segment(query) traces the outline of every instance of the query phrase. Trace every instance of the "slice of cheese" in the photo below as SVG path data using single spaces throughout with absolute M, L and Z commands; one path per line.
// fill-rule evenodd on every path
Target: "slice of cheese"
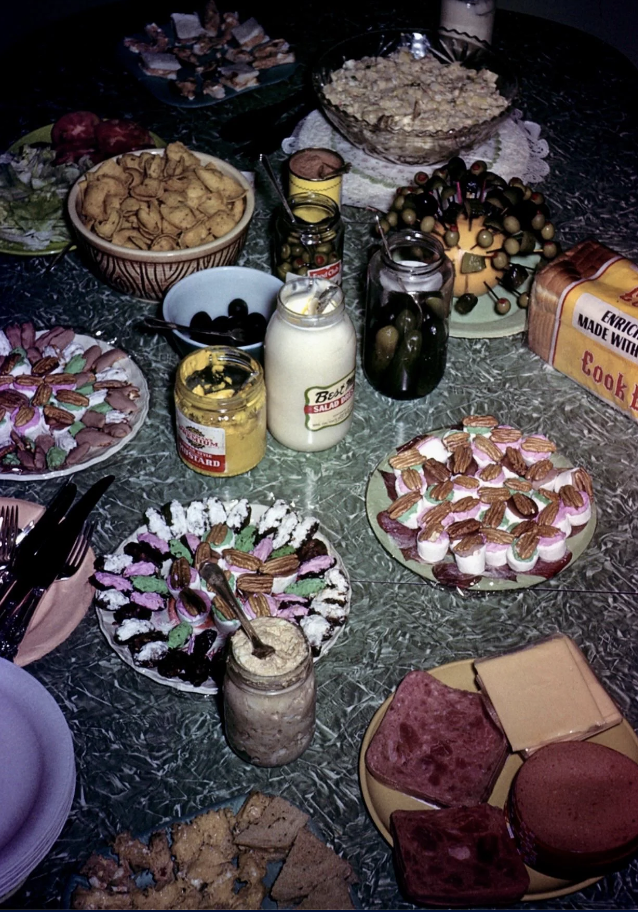
M 598 680 L 577 645 L 568 637 L 558 634 L 523 649 L 491 658 L 476 660 L 474 664 L 480 686 L 491 702 L 514 752 L 522 751 L 531 752 L 548 743 L 569 740 L 581 740 L 619 723 L 622 718 L 615 705 Z

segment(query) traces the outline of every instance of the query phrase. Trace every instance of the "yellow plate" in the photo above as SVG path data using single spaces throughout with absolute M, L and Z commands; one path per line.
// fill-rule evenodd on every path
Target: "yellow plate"
M 359 778 L 365 804 L 375 824 L 388 844 L 394 844 L 389 830 L 391 813 L 395 810 L 435 810 L 428 803 L 390 788 L 377 781 L 368 771 L 365 764 L 365 754 L 372 738 L 379 726 L 393 698 L 393 694 L 387 698 L 374 715 L 364 736 L 359 758 Z M 550 899 L 579 891 L 597 882 L 601 877 L 595 877 L 579 882 L 551 877 L 529 868 L 530 890 L 522 899 L 529 902 Z M 436 678 L 449 686 L 472 692 L 478 692 L 471 658 L 446 664 L 428 671 Z M 638 737 L 625 719 L 620 724 L 589 739 L 614 749 L 638 762 Z M 497 807 L 504 807 L 515 774 L 523 762 L 519 755 L 510 753 L 488 802 Z

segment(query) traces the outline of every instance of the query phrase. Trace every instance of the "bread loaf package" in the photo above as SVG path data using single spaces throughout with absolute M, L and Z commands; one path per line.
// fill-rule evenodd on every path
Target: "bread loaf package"
M 531 349 L 555 368 L 618 409 L 638 420 L 638 266 L 594 240 L 585 240 L 567 251 L 540 271 L 534 281 L 530 297 L 528 341 Z

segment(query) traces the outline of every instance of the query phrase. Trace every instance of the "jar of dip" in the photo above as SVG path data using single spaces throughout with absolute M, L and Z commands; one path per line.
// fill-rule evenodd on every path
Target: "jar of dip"
M 285 283 L 279 292 L 276 310 L 268 325 L 264 346 L 264 359 L 268 399 L 268 429 L 279 442 L 292 449 L 302 451 L 324 450 L 335 445 L 345 437 L 350 427 L 354 402 L 356 351 L 356 336 L 353 324 L 346 311 L 342 289 L 323 279 L 302 278 Z
M 296 193 L 287 200 L 296 219 L 292 221 L 284 208 L 279 211 L 274 223 L 273 250 L 274 273 L 285 282 L 288 274 L 325 278 L 336 284 L 341 284 L 344 235 L 344 228 L 337 203 L 329 197 L 313 191 Z
M 224 685 L 224 722 L 227 741 L 235 753 L 248 762 L 261 767 L 275 767 L 287 764 L 298 758 L 311 743 L 315 730 L 316 685 L 312 655 L 307 639 L 300 627 L 283 618 L 258 617 L 251 622 L 263 642 L 275 648 L 275 653 L 263 660 L 253 655 L 251 643 L 241 629 L 232 636 L 228 655 Z
M 454 278 L 454 268 L 437 237 L 408 228 L 387 236 L 388 252 L 382 246 L 373 255 L 368 268 L 364 333 L 364 369 L 367 379 L 376 390 L 393 399 L 412 399 L 425 396 L 437 386 L 443 375 L 446 363 L 449 317 Z
M 313 191 L 329 197 L 341 207 L 341 195 L 343 174 L 347 164 L 340 154 L 326 148 L 307 148 L 298 151 L 292 155 L 288 162 L 289 180 L 289 194 L 294 195 L 300 192 Z
M 442 31 L 451 31 L 473 36 L 489 44 L 491 42 L 496 4 L 495 0 L 442 0 L 441 5 L 440 27 Z
M 215 346 L 191 352 L 178 366 L 174 393 L 175 399 L 178 454 L 188 466 L 201 474 L 213 476 L 232 476 L 246 472 L 258 464 L 264 456 L 266 447 L 266 394 L 263 370 L 260 364 L 247 353 L 229 346 Z

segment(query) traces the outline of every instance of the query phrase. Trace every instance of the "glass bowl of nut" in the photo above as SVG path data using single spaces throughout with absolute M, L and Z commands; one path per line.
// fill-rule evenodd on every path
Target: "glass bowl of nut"
M 518 81 L 510 64 L 484 42 L 469 35 L 448 31 L 444 34 L 429 30 L 384 29 L 366 32 L 338 43 L 319 58 L 312 72 L 313 87 L 325 117 L 351 143 L 373 157 L 400 164 L 429 164 L 442 161 L 489 139 L 512 112 L 518 93 Z

